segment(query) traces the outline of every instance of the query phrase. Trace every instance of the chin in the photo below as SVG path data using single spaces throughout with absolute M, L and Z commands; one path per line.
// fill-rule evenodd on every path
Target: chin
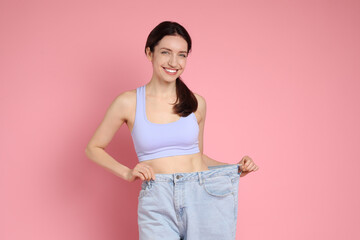
M 175 78 L 171 80 L 167 80 L 165 79 L 164 81 L 169 83 L 174 82 L 176 82 L 176 78 Z
M 167 76 L 163 77 L 164 81 L 171 82 L 176 81 L 176 79 L 180 76 L 175 75 L 177 76 Z

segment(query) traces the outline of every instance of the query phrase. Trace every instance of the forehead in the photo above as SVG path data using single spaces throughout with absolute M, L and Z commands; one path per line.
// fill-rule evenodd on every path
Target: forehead
M 187 51 L 187 43 L 185 39 L 180 36 L 175 36 L 167 35 L 160 40 L 157 46 L 159 49 L 162 48 L 168 48 L 174 51 Z

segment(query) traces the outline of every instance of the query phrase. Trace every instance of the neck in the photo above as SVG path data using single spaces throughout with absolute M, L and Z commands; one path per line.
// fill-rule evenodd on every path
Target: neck
M 175 81 L 173 82 L 157 81 L 152 79 L 149 83 L 146 84 L 146 90 L 147 94 L 148 94 L 155 97 L 162 98 L 166 99 L 176 97 L 176 83 Z

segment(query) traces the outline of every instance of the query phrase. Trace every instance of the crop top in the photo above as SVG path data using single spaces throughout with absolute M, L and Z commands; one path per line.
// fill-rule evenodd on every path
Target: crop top
M 174 122 L 162 124 L 154 123 L 151 122 L 147 119 L 145 106 L 145 96 L 146 85 L 136 88 L 136 111 L 133 129 L 132 129 L 131 134 L 136 153 L 138 157 L 139 162 L 152 159 L 171 156 L 191 154 L 200 152 L 198 142 L 199 126 L 195 115 L 193 112 L 186 117 L 180 117 L 180 119 Z

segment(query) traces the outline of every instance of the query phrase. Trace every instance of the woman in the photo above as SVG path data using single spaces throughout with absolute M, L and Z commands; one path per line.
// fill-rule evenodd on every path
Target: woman
M 138 213 L 139 236 L 141 240 L 150 239 L 159 240 L 186 239 L 218 239 L 235 239 L 237 215 L 237 190 L 239 177 L 260 169 L 249 156 L 245 156 L 236 164 L 229 164 L 216 161 L 203 154 L 203 135 L 206 112 L 206 103 L 203 97 L 189 90 L 179 76 L 184 72 L 188 55 L 191 50 L 191 39 L 185 28 L 176 22 L 164 21 L 154 28 L 149 35 L 145 47 L 146 56 L 153 66 L 153 73 L 150 82 L 133 90 L 121 93 L 110 106 L 102 122 L 87 146 L 86 153 L 89 158 L 118 176 L 130 182 L 139 179 L 143 180 L 139 194 Z M 124 122 L 128 125 L 139 161 L 133 169 L 127 167 L 121 164 L 104 151 L 115 133 Z

